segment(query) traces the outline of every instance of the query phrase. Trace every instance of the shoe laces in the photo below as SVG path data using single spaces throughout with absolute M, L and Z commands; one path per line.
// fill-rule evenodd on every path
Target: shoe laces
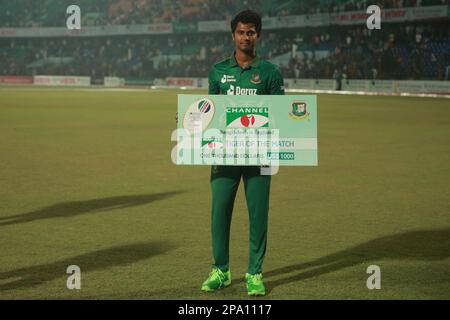
M 218 277 L 222 282 L 225 277 L 224 273 L 219 269 L 217 268 L 213 268 L 213 269 L 210 274 L 209 276 L 212 277 Z
M 250 275 L 250 279 L 252 283 L 256 285 L 257 283 L 258 285 L 258 282 L 262 281 L 262 274 L 260 273 L 254 275 Z

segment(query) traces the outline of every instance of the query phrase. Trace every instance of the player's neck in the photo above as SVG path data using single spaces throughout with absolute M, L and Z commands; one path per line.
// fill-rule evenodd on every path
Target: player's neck
M 256 56 L 256 52 L 254 51 L 250 54 L 244 52 L 238 49 L 237 49 L 235 53 L 235 57 L 236 61 L 241 68 L 244 68 L 251 64 L 253 60 L 254 60 Z

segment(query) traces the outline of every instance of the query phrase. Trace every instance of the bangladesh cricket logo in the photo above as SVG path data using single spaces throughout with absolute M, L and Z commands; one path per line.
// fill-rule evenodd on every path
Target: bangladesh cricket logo
M 269 112 L 267 107 L 227 107 L 226 110 L 226 123 L 227 127 L 232 128 L 252 128 L 269 127 Z
M 307 106 L 306 102 L 298 101 L 294 101 L 292 104 L 292 111 L 289 115 L 292 119 L 300 121 L 300 120 L 304 120 L 309 119 L 310 112 L 307 112 Z
M 255 73 L 252 75 L 252 79 L 250 81 L 255 84 L 257 84 L 261 83 L 260 75 L 259 73 Z

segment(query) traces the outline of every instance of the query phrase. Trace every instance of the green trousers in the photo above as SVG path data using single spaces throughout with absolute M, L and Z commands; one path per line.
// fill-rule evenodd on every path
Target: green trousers
M 211 171 L 212 207 L 212 214 L 211 225 L 214 266 L 225 272 L 229 270 L 229 250 L 230 228 L 234 202 L 241 178 L 243 178 L 248 211 L 249 215 L 249 256 L 248 273 L 253 274 L 262 272 L 262 266 L 266 250 L 268 221 L 269 198 L 271 175 L 261 175 L 260 167 L 250 166 L 212 166 Z

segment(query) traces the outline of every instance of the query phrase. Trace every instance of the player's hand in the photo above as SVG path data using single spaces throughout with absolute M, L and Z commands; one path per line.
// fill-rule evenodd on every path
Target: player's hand
M 175 116 L 176 124 L 178 124 L 178 113 L 177 111 Z

